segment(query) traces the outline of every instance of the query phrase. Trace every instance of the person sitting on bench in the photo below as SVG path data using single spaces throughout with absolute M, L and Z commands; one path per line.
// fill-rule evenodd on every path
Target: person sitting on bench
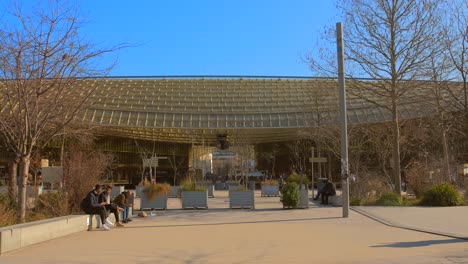
M 325 181 L 324 179 L 324 184 L 322 187 L 318 192 L 314 200 L 317 200 L 321 195 L 321 204 L 328 205 L 328 197 L 336 195 L 336 189 L 333 183 L 328 181 L 328 179 L 326 179 Z
M 102 191 L 101 185 L 97 184 L 94 189 L 87 194 L 87 195 L 83 200 L 81 206 L 83 210 L 86 214 L 97 214 L 100 216 L 102 225 L 101 224 L 100 230 L 104 231 L 108 231 L 111 229 L 105 225 L 106 215 L 106 211 L 105 206 L 106 202 L 103 202 L 99 203 L 98 201 L 98 197 L 99 195 Z
M 104 202 L 106 203 L 104 206 L 106 210 L 106 214 L 108 218 L 110 213 L 113 213 L 115 217 L 116 221 L 115 226 L 120 227 L 124 227 L 124 226 L 121 221 L 120 223 L 119 216 L 119 211 L 123 211 L 123 208 L 118 207 L 115 203 L 110 203 L 110 194 L 112 190 L 111 186 L 108 185 L 104 187 L 104 191 L 99 194 L 98 202 L 100 203 Z M 110 227 L 114 226 L 114 224 L 106 218 L 105 222 L 108 227 Z
M 123 216 L 122 223 L 127 223 L 131 221 L 133 221 L 132 220 L 129 215 L 129 211 L 132 204 L 128 203 L 128 199 L 130 198 L 130 192 L 126 191 L 122 192 L 122 193 L 115 197 L 114 202 L 117 206 L 124 209 L 123 212 Z

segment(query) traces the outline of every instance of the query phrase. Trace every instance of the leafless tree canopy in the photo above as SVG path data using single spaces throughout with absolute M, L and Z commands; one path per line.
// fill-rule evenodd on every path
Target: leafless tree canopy
M 18 2 L 14 2 L 0 30 L 0 135 L 10 151 L 20 158 L 20 190 L 19 199 L 20 205 L 19 222 L 24 222 L 27 177 L 31 155 L 35 148 L 40 147 L 61 131 L 74 119 L 75 115 L 85 104 L 88 98 L 94 91 L 95 87 L 80 86 L 80 78 L 105 75 L 110 68 L 96 69 L 96 59 L 107 53 L 114 51 L 122 47 L 117 46 L 106 49 L 101 49 L 84 39 L 80 33 L 83 24 L 76 5 L 56 0 L 48 2 L 47 6 L 41 6 L 40 2 L 30 10 L 22 9 Z

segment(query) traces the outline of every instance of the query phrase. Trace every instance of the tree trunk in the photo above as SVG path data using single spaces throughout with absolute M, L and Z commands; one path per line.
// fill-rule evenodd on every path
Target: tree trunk
M 395 193 L 397 193 L 400 197 L 401 193 L 401 184 L 400 161 L 400 148 L 399 143 L 400 139 L 399 122 L 397 105 L 395 101 L 393 103 L 392 111 L 393 119 L 392 123 L 393 127 L 393 173 L 395 184 Z
M 13 200 L 17 206 L 18 202 L 18 167 L 20 159 L 16 154 L 9 162 L 8 166 L 9 174 L 8 191 L 12 202 Z
M 21 157 L 20 168 L 19 192 L 18 199 L 19 203 L 19 207 L 17 219 L 17 223 L 25 223 L 26 217 L 27 195 L 27 183 L 29 170 L 30 160 L 30 154 L 26 154 Z
M 442 134 L 443 146 L 445 168 L 444 179 L 448 184 L 450 181 L 450 168 L 448 148 L 446 131 L 444 130 Z

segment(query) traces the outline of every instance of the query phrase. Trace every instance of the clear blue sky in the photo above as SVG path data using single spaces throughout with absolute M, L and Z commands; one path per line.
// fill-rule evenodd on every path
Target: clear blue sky
M 138 1 L 120 0 L 111 1 L 97 0 L 81 0 L 81 9 L 88 22 L 84 32 L 87 37 L 97 44 L 108 45 L 125 42 L 139 45 L 118 52 L 118 64 L 110 74 L 116 76 L 168 75 L 242 75 L 311 76 L 309 68 L 302 60 L 303 56 L 314 48 L 320 30 L 328 23 L 333 25 L 337 21 L 332 21 L 335 11 L 334 1 L 328 0 L 217 0 L 142 0 Z
M 87 0 L 82 2 L 82 10 L 89 20 L 86 33 L 96 42 L 109 44 L 121 42 L 137 43 L 141 45 L 118 52 L 118 65 L 110 75 L 270 75 L 307 76 L 311 75 L 307 65 L 301 59 L 305 53 L 313 49 L 319 30 L 329 23 L 335 12 L 334 1 L 326 0 L 277 0 L 263 1 L 249 0 L 225 1 L 221 0 L 151 1 L 105 1 Z

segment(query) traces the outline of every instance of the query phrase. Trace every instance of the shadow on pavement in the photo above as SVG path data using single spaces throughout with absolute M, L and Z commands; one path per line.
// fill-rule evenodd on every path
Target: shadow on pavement
M 404 242 L 400 242 L 388 244 L 379 245 L 371 246 L 376 248 L 381 247 L 385 247 L 402 248 L 421 247 L 434 245 L 441 244 L 463 243 L 467 243 L 466 242 L 465 240 L 457 239 L 449 239 L 445 240 L 430 240 L 424 241 Z

